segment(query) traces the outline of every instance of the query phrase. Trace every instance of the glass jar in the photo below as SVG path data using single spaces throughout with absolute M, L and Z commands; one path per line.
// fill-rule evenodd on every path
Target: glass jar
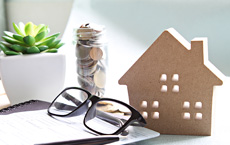
M 76 38 L 75 40 L 76 50 L 75 49 L 77 59 L 76 62 L 78 79 L 78 83 L 80 87 L 85 89 L 92 93 L 93 94 L 102 97 L 104 96 L 106 83 L 106 69 L 108 64 L 107 49 L 107 43 L 105 35 L 105 27 L 100 25 L 92 24 L 87 23 L 80 26 L 81 27 L 75 30 Z

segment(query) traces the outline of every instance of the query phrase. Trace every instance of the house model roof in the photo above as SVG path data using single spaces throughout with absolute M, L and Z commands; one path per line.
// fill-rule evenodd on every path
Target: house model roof
M 178 134 L 201 135 L 211 135 L 212 98 L 213 90 L 213 86 L 222 84 L 221 78 L 217 77 L 217 73 L 222 74 L 208 61 L 208 51 L 207 38 L 194 38 L 191 42 L 191 44 L 187 41 L 173 28 L 169 28 L 163 32 L 151 46 L 147 50 L 121 78 L 119 84 L 127 85 L 130 103 L 133 106 L 139 110 L 146 119 L 148 124 L 147 127 L 165 134 Z

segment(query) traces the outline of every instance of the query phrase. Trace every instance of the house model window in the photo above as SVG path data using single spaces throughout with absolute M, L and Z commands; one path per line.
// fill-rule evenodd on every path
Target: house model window
M 190 108 L 190 102 L 186 101 L 183 103 L 183 108 L 187 109 Z
M 173 74 L 172 81 L 179 81 L 179 75 L 177 74 Z
M 172 91 L 173 92 L 179 92 L 179 85 L 174 85 Z
M 196 102 L 195 104 L 195 108 L 198 109 L 202 109 L 202 102 Z
M 168 92 L 168 90 L 167 81 L 178 82 L 179 80 L 179 75 L 178 74 L 174 74 L 172 75 L 172 79 L 171 80 L 167 80 L 167 75 L 165 74 L 161 74 L 160 78 L 160 82 L 164 82 L 165 83 L 161 86 L 161 90 L 159 91 L 164 92 Z M 179 85 L 175 84 L 174 86 L 173 84 L 172 92 L 174 92 L 178 93 L 179 91 Z
M 195 119 L 200 120 L 202 120 L 202 113 L 196 113 Z
M 145 110 L 143 113 L 142 111 L 142 115 L 146 120 L 148 118 L 148 114 Z
M 160 81 L 167 81 L 167 75 L 166 74 L 162 74 L 160 78 Z
M 142 101 L 141 106 L 143 108 L 147 108 L 147 101 Z
M 190 113 L 186 112 L 184 113 L 183 114 L 183 119 L 188 120 L 190 119 Z
M 160 115 L 159 117 L 159 112 L 153 112 L 152 115 L 152 119 L 159 119 Z
M 168 88 L 167 90 L 167 85 L 162 85 L 161 88 L 161 92 L 167 92 Z
M 173 28 L 169 28 L 163 32 L 143 54 L 119 80 L 119 84 L 127 86 L 130 104 L 140 111 L 146 119 L 148 123 L 146 127 L 164 134 L 198 135 L 211 135 L 212 103 L 213 86 L 217 85 L 222 85 L 222 80 L 216 75 L 218 71 L 211 63 L 208 59 L 208 51 L 207 38 L 201 37 L 192 39 L 190 43 L 186 40 Z
M 202 120 L 203 116 L 203 114 L 198 111 L 201 111 L 202 107 L 202 102 L 195 102 L 195 105 L 193 106 L 191 106 L 189 101 L 184 101 L 183 104 L 182 108 L 186 110 L 183 110 L 187 112 L 183 112 L 182 114 L 182 118 L 187 120 L 189 119 Z M 194 116 L 191 115 L 188 111 L 191 111 L 196 112 Z
M 159 108 L 159 102 L 157 101 L 153 101 L 152 108 Z
M 152 109 L 151 110 L 151 115 L 152 117 L 150 118 L 155 119 L 159 119 L 159 112 L 155 111 L 157 110 L 153 111 L 153 109 L 158 109 L 159 107 L 159 101 L 153 101 L 151 106 L 148 106 L 148 105 L 147 101 L 142 101 L 141 105 L 139 106 L 145 111 L 141 111 L 143 112 L 141 113 L 144 118 L 147 119 L 148 119 L 149 115 L 147 114 L 149 114 L 146 110 Z

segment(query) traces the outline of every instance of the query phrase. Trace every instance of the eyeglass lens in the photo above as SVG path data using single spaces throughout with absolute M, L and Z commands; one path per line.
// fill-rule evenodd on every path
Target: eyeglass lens
M 88 94 L 85 92 L 81 90 L 75 89 L 68 89 L 64 91 L 57 97 L 57 98 L 53 103 L 51 107 L 49 108 L 49 112 L 54 114 L 61 115 L 66 115 L 74 110 L 80 105 L 88 98 Z
M 94 130 L 95 131 L 105 134 L 112 134 L 114 133 L 124 125 L 131 116 L 131 110 L 125 106 L 119 103 L 113 101 L 101 100 L 92 106 L 88 112 L 85 117 L 85 125 Z

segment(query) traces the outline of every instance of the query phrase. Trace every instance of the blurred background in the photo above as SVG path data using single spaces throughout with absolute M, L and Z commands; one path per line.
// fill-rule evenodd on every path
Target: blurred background
M 73 0 L 0 0 L 0 32 L 1 36 L 2 36 L 4 28 L 8 30 L 13 31 L 13 28 L 12 23 L 14 22 L 17 24 L 21 21 L 25 23 L 31 21 L 35 24 L 42 24 L 42 23 L 47 25 L 51 28 L 51 32 L 49 33 L 56 32 L 61 32 L 62 35 L 63 33 L 67 23 L 72 6 Z
M 133 59 L 132 63 L 146 50 L 165 29 L 173 27 L 190 42 L 195 37 L 208 37 L 209 51 L 209 58 L 212 63 L 227 76 L 230 76 L 230 69 L 229 65 L 230 59 L 230 49 L 228 45 L 230 41 L 230 1 L 226 0 L 173 0 L 74 0 L 0 0 L 0 35 L 4 29 L 12 31 L 12 21 L 17 23 L 21 21 L 25 23 L 32 20 L 35 24 L 46 23 L 51 29 L 51 33 L 59 31 L 63 34 L 65 30 L 72 8 L 74 5 L 75 24 L 81 24 L 85 22 L 93 22 L 105 25 L 108 31 L 109 39 L 113 41 L 116 40 L 117 44 L 112 43 L 113 47 L 120 47 L 123 51 L 131 52 L 128 58 Z M 138 55 L 132 55 L 131 51 L 135 51 L 139 51 Z

